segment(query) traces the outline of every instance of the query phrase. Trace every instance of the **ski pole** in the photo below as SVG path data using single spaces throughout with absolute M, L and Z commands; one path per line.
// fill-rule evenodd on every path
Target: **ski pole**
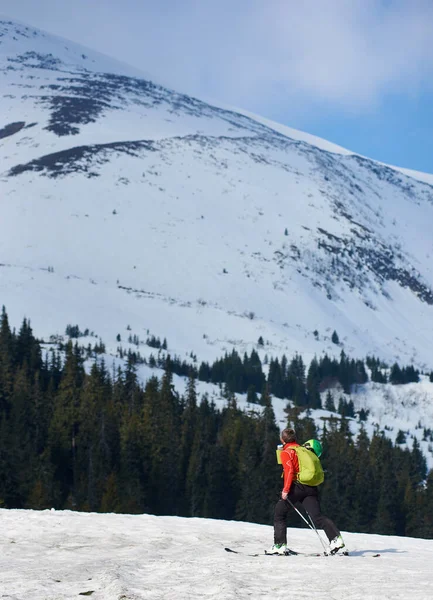
M 289 502 L 290 506 L 295 510 L 308 526 L 311 529 L 316 533 L 324 549 L 324 550 L 326 554 L 327 550 L 324 545 L 324 543 L 313 523 L 313 525 L 308 521 L 307 520 L 304 516 L 294 505 L 287 497 L 287 502 Z M 307 511 L 307 513 L 310 519 L 312 518 L 310 516 Z
M 290 505 L 299 515 L 304 521 L 310 529 L 313 529 L 312 525 L 310 524 L 304 516 L 294 505 L 288 498 L 286 500 Z
M 322 535 L 321 537 L 318 531 L 311 516 L 306 509 L 306 513 L 317 535 L 318 536 L 324 550 L 325 554 L 329 553 L 328 552 L 328 548 L 324 541 L 323 540 Z

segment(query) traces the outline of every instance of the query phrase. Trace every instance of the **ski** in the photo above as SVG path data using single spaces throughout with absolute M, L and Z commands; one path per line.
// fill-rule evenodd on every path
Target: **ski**
M 261 556 L 318 556 L 325 556 L 324 554 L 316 553 L 302 553 L 289 549 L 286 554 L 282 555 L 270 554 L 265 551 L 264 553 L 248 553 L 226 547 L 225 546 L 224 550 L 230 553 L 240 554 L 246 556 L 256 557 Z
M 314 552 L 314 553 L 301 552 L 295 551 L 291 549 L 287 549 L 285 553 L 286 554 L 281 555 L 277 554 L 272 554 L 265 551 L 264 554 L 266 556 L 306 556 L 311 557 L 328 556 L 323 553 Z
M 382 556 L 378 553 L 374 554 L 362 555 L 352 555 L 348 552 L 331 554 L 319 553 L 300 552 L 288 549 L 287 553 L 282 555 L 278 554 L 271 554 L 266 552 L 262 553 L 248 553 L 226 547 L 225 546 L 224 550 L 230 553 L 240 554 L 246 556 L 254 557 L 265 556 L 281 556 L 288 557 L 292 556 L 309 557 L 348 557 L 369 558 L 376 558 Z
M 362 555 L 362 554 L 356 555 L 358 554 L 352 554 L 349 552 L 344 552 L 332 554 L 318 553 L 301 553 L 295 552 L 287 555 L 288 556 L 297 556 L 295 555 L 304 556 L 309 556 L 324 557 L 328 558 L 337 557 L 367 558 L 376 558 L 382 556 L 378 553 L 374 554 L 366 554 Z

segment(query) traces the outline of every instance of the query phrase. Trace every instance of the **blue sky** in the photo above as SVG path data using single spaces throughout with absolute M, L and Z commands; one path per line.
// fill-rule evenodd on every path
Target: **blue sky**
M 0 0 L 0 14 L 17 19 L 101 51 L 140 68 L 157 81 L 202 98 L 240 107 L 319 136 L 364 155 L 388 163 L 433 173 L 433 0 L 261 0 L 76 0 L 72 3 L 61 0 Z

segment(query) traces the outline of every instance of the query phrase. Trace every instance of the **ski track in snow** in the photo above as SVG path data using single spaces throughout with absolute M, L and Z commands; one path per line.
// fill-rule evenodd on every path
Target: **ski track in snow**
M 351 557 L 251 557 L 224 552 L 225 545 L 246 552 L 261 552 L 272 544 L 273 529 L 268 526 L 239 522 L 230 522 L 206 519 L 133 515 L 95 514 L 55 511 L 0 510 L 2 535 L 0 541 L 0 598 L 7 600 L 75 600 L 88 591 L 93 600 L 231 600 L 239 599 L 270 600 L 283 597 L 320 600 L 394 600 L 403 599 L 430 600 L 433 587 L 433 540 L 350 533 L 344 533 L 346 543 L 352 552 Z M 296 549 L 306 551 L 320 551 L 320 545 L 312 531 L 303 529 L 288 529 L 289 544 Z M 378 559 L 367 558 L 377 552 L 381 555 Z

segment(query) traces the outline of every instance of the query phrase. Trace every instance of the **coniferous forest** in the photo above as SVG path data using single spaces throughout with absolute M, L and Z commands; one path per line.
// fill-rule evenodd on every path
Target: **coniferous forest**
M 317 436 L 315 425 L 305 409 L 321 406 L 320 393 L 338 381 L 344 390 L 367 379 L 365 364 L 342 355 L 340 361 L 314 358 L 307 371 L 300 356 L 271 360 L 265 377 L 257 352 L 242 359 L 235 353 L 211 364 L 189 365 L 187 392 L 182 396 L 173 389 L 172 373 L 188 367 L 175 359 L 165 358 L 163 378 L 151 377 L 144 386 L 137 379 L 134 355 L 128 355 L 125 368 L 110 372 L 95 349 L 90 370 L 83 367 L 90 353 L 71 340 L 59 349 L 44 352 L 26 319 L 17 332 L 11 329 L 5 308 L 0 317 L 0 506 L 4 508 L 60 509 L 205 517 L 272 524 L 274 505 L 281 489 L 281 466 L 276 464 L 275 449 L 280 440 L 269 393 L 293 400 L 293 407 L 287 410 L 288 423 L 297 429 L 299 442 Z M 349 403 L 339 403 L 340 415 L 328 420 L 320 436 L 324 449 L 322 461 L 326 476 L 321 492 L 323 510 L 341 529 L 358 532 L 433 537 L 433 472 L 427 473 L 426 463 L 416 440 L 411 451 L 392 444 L 379 429 L 370 440 L 363 429 L 355 439 L 350 432 L 347 418 L 353 410 Z M 197 397 L 196 379 L 220 383 L 226 405 L 220 410 L 205 396 Z M 390 372 L 396 384 L 418 379 L 416 370 L 393 365 Z M 238 409 L 234 394 L 237 390 L 247 393 L 258 409 L 249 413 Z M 367 364 L 376 382 L 387 378 L 378 358 L 368 358 Z M 299 515 L 292 514 L 288 525 L 303 527 Z

